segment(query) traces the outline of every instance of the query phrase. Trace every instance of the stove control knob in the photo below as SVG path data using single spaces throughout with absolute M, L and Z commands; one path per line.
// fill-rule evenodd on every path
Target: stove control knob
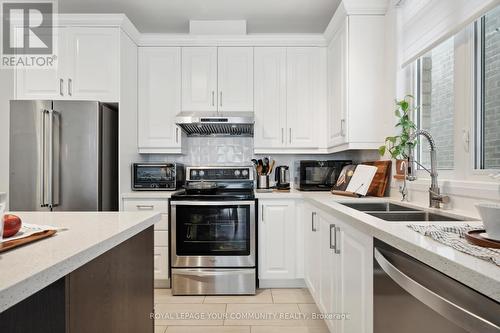
M 199 174 L 201 177 L 205 175 L 205 173 L 202 169 L 201 171 L 200 169 Z
M 234 173 L 235 176 L 238 177 L 240 176 L 240 171 L 239 170 L 235 170 Z
M 192 176 L 196 177 L 198 174 L 199 173 L 195 170 L 194 170 L 191 172 Z
M 248 170 L 243 170 L 242 173 L 242 175 L 246 177 L 247 175 L 248 177 Z

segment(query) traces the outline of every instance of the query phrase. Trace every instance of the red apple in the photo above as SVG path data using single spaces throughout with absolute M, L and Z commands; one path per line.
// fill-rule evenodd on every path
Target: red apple
M 21 220 L 18 216 L 10 214 L 6 214 L 4 217 L 4 226 L 3 237 L 5 238 L 13 236 L 20 230 L 22 224 Z

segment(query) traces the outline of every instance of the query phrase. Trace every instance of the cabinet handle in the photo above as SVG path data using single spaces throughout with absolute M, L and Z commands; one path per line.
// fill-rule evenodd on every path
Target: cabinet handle
M 336 246 L 336 244 L 332 244 L 332 230 L 335 230 L 335 224 L 330 224 L 329 235 L 329 241 L 330 249 L 331 249 L 335 250 Z
M 345 136 L 345 119 L 341 119 L 341 136 Z
M 292 141 L 292 128 L 289 128 L 289 142 L 291 145 Z
M 64 96 L 63 93 L 63 87 L 64 81 L 61 77 L 59 81 L 60 95 L 60 96 Z
M 262 204 L 261 211 L 261 222 L 264 222 L 264 208 Z
M 154 205 L 136 205 L 137 209 L 140 210 L 152 210 L 154 209 Z
M 72 80 L 70 77 L 68 80 L 68 95 L 71 96 L 72 96 Z
M 176 137 L 176 143 L 179 143 L 178 132 L 179 130 L 177 126 L 175 130 L 176 130 L 176 135 L 175 133 Z
M 216 92 L 212 91 L 212 106 L 215 106 L 215 93 Z
M 339 240 L 337 236 L 341 237 L 340 236 L 340 227 L 334 227 L 334 239 L 335 243 L 334 252 L 336 254 L 340 254 L 340 248 L 338 247 L 339 241 Z
M 283 145 L 284 143 L 284 128 L 281 128 L 281 133 L 282 141 L 281 139 Z
M 312 212 L 311 219 L 311 228 L 312 232 L 316 232 L 318 230 L 315 227 L 314 223 L 314 219 L 317 213 L 316 212 Z
M 220 107 L 224 106 L 223 105 L 222 94 L 223 94 L 221 90 L 220 93 Z

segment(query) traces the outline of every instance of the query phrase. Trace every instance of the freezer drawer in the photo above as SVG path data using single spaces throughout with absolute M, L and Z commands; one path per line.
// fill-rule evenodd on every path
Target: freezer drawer
M 254 268 L 250 269 L 172 269 L 172 295 L 204 295 L 245 294 L 255 295 L 256 291 L 256 273 Z

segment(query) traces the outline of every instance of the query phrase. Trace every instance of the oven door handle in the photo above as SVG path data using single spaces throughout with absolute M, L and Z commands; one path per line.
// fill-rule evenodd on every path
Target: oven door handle
M 374 252 L 375 259 L 386 274 L 403 289 L 411 295 L 433 310 L 454 323 L 470 332 L 493 333 L 498 333 L 500 329 L 499 326 L 463 308 L 435 292 L 431 290 L 414 280 L 396 267 L 375 247 Z M 416 272 L 419 267 L 415 267 Z
M 211 276 L 224 276 L 233 275 L 250 274 L 254 274 L 253 270 L 231 269 L 224 269 L 220 270 L 204 269 L 201 270 L 197 269 L 175 269 L 172 273 L 177 275 L 192 276 L 202 277 Z
M 180 201 L 171 200 L 170 203 L 171 206 L 216 206 L 237 205 L 250 205 L 254 206 L 255 205 L 255 201 L 223 201 L 225 200 L 217 201 L 184 201 L 180 200 Z

